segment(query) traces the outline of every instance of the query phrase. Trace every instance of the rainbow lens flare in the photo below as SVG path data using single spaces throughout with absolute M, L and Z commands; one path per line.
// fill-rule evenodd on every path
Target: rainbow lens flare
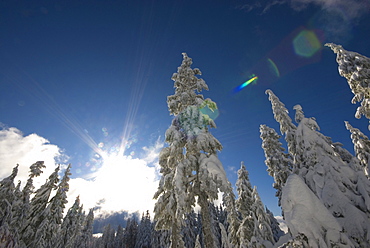
M 305 30 L 303 30 L 294 38 L 293 43 L 294 50 L 297 55 L 308 58 L 313 56 L 316 52 L 320 50 L 322 46 L 321 43 L 316 35 L 313 31 Z
M 234 87 L 234 91 L 233 89 L 234 93 L 238 92 L 253 82 L 255 82 L 258 78 L 259 77 L 255 76 L 253 77 L 242 84 L 238 86 L 235 89 Z

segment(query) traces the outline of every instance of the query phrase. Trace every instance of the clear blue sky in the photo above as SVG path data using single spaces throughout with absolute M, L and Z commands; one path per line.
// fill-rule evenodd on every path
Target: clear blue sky
M 210 90 L 202 94 L 218 103 L 220 115 L 215 121 L 218 128 L 210 131 L 225 147 L 219 155 L 233 186 L 241 161 L 245 161 L 252 184 L 257 186 L 263 201 L 276 214 L 280 213 L 272 186 L 273 180 L 267 173 L 259 133 L 259 124 L 265 124 L 278 130 L 265 90 L 270 88 L 284 102 L 294 118 L 293 105 L 301 104 L 306 115 L 315 117 L 323 133 L 344 144 L 346 149 L 353 150 L 349 135 L 344 125 L 345 119 L 369 135 L 366 119 L 357 120 L 353 118 L 357 106 L 350 103 L 352 95 L 345 79 L 339 76 L 334 54 L 322 45 L 327 42 L 342 44 L 347 50 L 355 51 L 370 57 L 370 18 L 368 1 L 313 1 L 303 5 L 294 0 L 271 5 L 272 1 L 192 1 L 144 1 L 1 1 L 0 6 L 0 122 L 9 127 L 14 127 L 23 132 L 24 136 L 35 133 L 61 148 L 72 164 L 73 177 L 77 178 L 98 170 L 101 163 L 94 158 L 96 148 L 113 152 L 124 136 L 130 142 L 124 154 L 137 158 L 142 157 L 149 148 L 164 140 L 164 134 L 172 119 L 167 109 L 166 97 L 174 92 L 171 77 L 181 63 L 183 51 L 194 60 L 193 67 L 199 67 Z M 249 85 L 237 93 L 232 92 L 234 88 L 251 78 L 253 74 L 259 77 L 257 83 Z M 308 50 L 308 45 L 317 46 L 317 51 Z M 355 2 L 363 4 L 359 9 Z

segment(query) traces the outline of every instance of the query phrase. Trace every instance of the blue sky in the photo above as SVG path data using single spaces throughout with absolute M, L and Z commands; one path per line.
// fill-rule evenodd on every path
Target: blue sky
M 200 70 L 210 90 L 202 93 L 218 104 L 220 114 L 216 119 L 217 129 L 211 131 L 224 147 L 219 157 L 233 186 L 241 160 L 245 162 L 252 184 L 257 186 L 263 201 L 276 214 L 280 213 L 272 186 L 273 180 L 267 173 L 259 133 L 259 124 L 265 124 L 278 130 L 265 89 L 272 89 L 294 116 L 293 105 L 301 104 L 306 115 L 315 117 L 323 133 L 344 144 L 346 149 L 353 150 L 349 134 L 344 125 L 345 119 L 368 135 L 366 119 L 354 120 L 356 106 L 350 103 L 352 94 L 344 78 L 339 77 L 334 53 L 321 45 L 327 42 L 339 43 L 348 49 L 370 57 L 370 19 L 368 1 L 319 0 L 263 1 L 191 1 L 9 1 L 0 3 L 0 118 L 3 128 L 0 138 L 1 177 L 10 173 L 11 167 L 18 163 L 24 167 L 23 178 L 27 173 L 27 167 L 36 160 L 44 159 L 53 165 L 53 157 L 63 155 L 64 162 L 72 163 L 73 185 L 80 189 L 86 187 L 85 205 L 93 206 L 98 199 L 88 195 L 100 191 L 101 198 L 111 190 L 112 203 L 108 210 L 133 209 L 143 205 L 138 199 L 142 194 L 149 198 L 157 184 L 158 175 L 155 159 L 164 141 L 164 134 L 172 119 L 167 109 L 166 97 L 174 92 L 171 76 L 182 62 L 181 52 L 186 52 Z M 249 85 L 237 93 L 233 93 L 234 88 L 254 76 L 258 77 L 257 83 Z M 124 205 L 137 199 L 138 205 Z M 76 189 L 70 195 L 84 194 Z M 31 150 L 40 157 L 29 156 Z M 308 43 L 315 48 L 310 50 Z

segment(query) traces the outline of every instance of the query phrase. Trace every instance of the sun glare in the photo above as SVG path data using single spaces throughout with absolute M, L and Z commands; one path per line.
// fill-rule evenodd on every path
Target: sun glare
M 113 148 L 113 152 L 109 152 L 110 148 L 100 153 L 101 166 L 87 177 L 90 179 L 79 179 L 71 184 L 77 183 L 70 188 L 77 188 L 72 194 L 80 195 L 81 200 L 90 207 L 101 207 L 105 212 L 121 211 L 123 210 L 131 212 L 137 211 L 142 212 L 148 210 L 152 212 L 154 204 L 153 197 L 158 185 L 158 172 L 156 167 L 148 164 L 157 153 L 158 147 L 156 146 L 152 148 L 142 148 L 146 153 L 145 158 L 134 158 L 130 155 L 124 155 L 121 149 L 117 151 Z M 99 201 L 101 204 L 96 205 Z M 146 157 L 150 157 L 149 161 Z

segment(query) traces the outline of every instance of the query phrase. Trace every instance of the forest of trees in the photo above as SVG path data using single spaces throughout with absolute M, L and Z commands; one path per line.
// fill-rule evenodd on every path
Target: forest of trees
M 273 178 L 279 205 L 289 233 L 284 233 L 272 213 L 264 206 L 255 187 L 250 184 L 248 171 L 242 161 L 234 191 L 217 156 L 222 147 L 221 143 L 210 133 L 209 128 L 215 128 L 216 124 L 202 109 L 216 110 L 217 104 L 210 99 L 204 99 L 200 92 L 209 88 L 204 80 L 199 78 L 200 70 L 191 68 L 192 60 L 183 52 L 183 63 L 173 75 L 175 94 L 168 97 L 167 103 L 170 113 L 174 117 L 165 137 L 166 144 L 159 156 L 161 177 L 157 191 L 154 196 L 156 200 L 153 219 L 148 210 L 139 220 L 133 216 L 126 220 L 126 226 L 113 227 L 109 224 L 105 226 L 101 236 L 93 235 L 94 209 L 85 214 L 79 199 L 65 212 L 69 187 L 70 165 L 64 170 L 64 175 L 60 180 L 58 175 L 60 167 L 56 168 L 47 181 L 36 190 L 33 184 L 33 178 L 39 176 L 45 166 L 41 161 L 32 164 L 26 185 L 21 188 L 21 182 L 13 183 L 19 169 L 16 165 L 10 175 L 0 181 L 0 247 L 102 247 L 106 248 L 125 247 L 164 247 L 208 248 L 255 247 L 367 247 L 370 243 L 370 140 L 364 133 L 345 122 L 354 145 L 355 155 L 344 149 L 342 144 L 319 132 L 319 126 L 314 117 L 306 118 L 300 105 L 295 106 L 294 123 L 285 106 L 271 90 L 265 91 L 271 103 L 274 117 L 280 126 L 280 135 L 274 129 L 264 125 L 260 125 L 260 135 L 266 159 L 267 171 Z M 358 119 L 363 115 L 370 120 L 370 59 L 357 53 L 346 51 L 339 45 L 327 44 L 337 55 L 340 75 L 346 78 L 354 96 L 352 103 L 361 102 L 355 115 Z M 214 202 L 222 192 L 222 203 L 217 207 Z

